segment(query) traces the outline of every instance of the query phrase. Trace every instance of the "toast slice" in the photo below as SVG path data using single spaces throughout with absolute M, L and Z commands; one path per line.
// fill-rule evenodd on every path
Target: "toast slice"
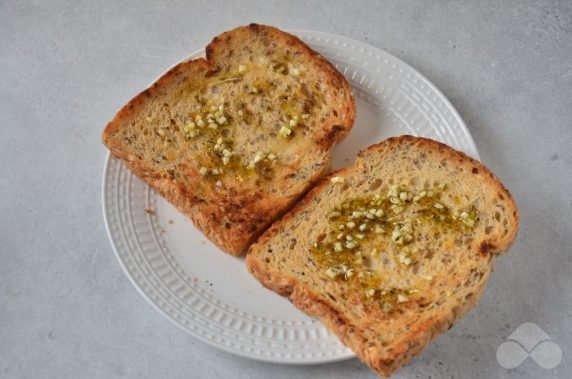
M 270 227 L 250 248 L 246 258 L 249 271 L 266 287 L 289 298 L 298 308 L 319 319 L 379 375 L 388 376 L 424 349 L 433 338 L 446 331 L 477 302 L 483 292 L 497 255 L 506 251 L 516 236 L 519 223 L 518 210 L 511 196 L 495 175 L 477 161 L 443 144 L 424 138 L 402 136 L 389 139 L 360 152 L 354 167 L 342 169 L 326 177 L 290 212 Z
M 355 116 L 355 105 L 349 84 L 329 62 L 297 38 L 273 27 L 251 24 L 218 35 L 206 48 L 206 57 L 179 64 L 123 107 L 105 129 L 102 140 L 115 157 L 121 159 L 129 169 L 187 215 L 206 236 L 223 250 L 234 255 L 242 254 L 254 239 L 289 208 L 329 170 L 331 149 L 351 130 Z

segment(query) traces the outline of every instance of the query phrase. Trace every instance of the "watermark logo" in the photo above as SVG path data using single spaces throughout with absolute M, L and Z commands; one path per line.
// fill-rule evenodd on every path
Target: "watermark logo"
M 559 365 L 562 359 L 562 352 L 559 346 L 555 343 L 551 341 L 549 336 L 537 325 L 533 323 L 527 322 L 522 324 L 508 337 L 506 342 L 502 343 L 498 348 L 496 354 L 497 360 L 501 366 L 507 369 L 515 368 L 522 364 L 529 356 L 542 368 L 547 369 L 551 369 Z

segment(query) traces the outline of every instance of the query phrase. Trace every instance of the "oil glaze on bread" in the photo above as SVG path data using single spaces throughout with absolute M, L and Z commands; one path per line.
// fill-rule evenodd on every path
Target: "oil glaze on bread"
M 297 38 L 273 27 L 251 24 L 219 35 L 206 48 L 206 57 L 179 64 L 122 108 L 107 126 L 103 134 L 103 141 L 114 157 L 121 159 L 129 169 L 194 221 L 195 226 L 223 250 L 234 255 L 242 254 L 256 237 L 285 212 L 328 171 L 332 147 L 350 131 L 355 117 L 355 105 L 349 84 L 331 64 Z

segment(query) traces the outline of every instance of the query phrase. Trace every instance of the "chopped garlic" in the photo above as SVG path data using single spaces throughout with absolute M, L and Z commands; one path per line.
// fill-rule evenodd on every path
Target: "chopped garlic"
M 358 245 L 355 242 L 351 241 L 350 241 L 346 243 L 346 248 L 351 249 L 355 248 Z
M 205 175 L 208 173 L 208 169 L 205 167 L 201 167 L 199 171 L 200 175 L 204 176 Z
M 345 279 L 348 279 L 354 275 L 354 270 L 350 268 L 351 269 L 347 269 L 344 273 Z
M 343 264 L 339 264 L 341 265 L 336 265 L 328 268 L 325 273 L 326 273 L 326 275 L 333 279 L 342 274 L 343 274 L 346 279 L 349 271 L 352 271 L 350 275 L 350 276 L 353 275 L 353 270 L 349 269 L 348 271 L 348 267 Z
M 401 253 L 402 254 L 399 254 L 398 258 L 400 262 L 401 263 L 407 266 L 409 266 L 412 262 L 411 258 L 407 257 L 405 254 Z
M 253 162 L 255 164 L 259 162 L 265 158 L 265 157 L 264 153 L 261 152 L 257 152 L 254 157 Z
M 238 69 L 239 73 L 243 73 L 247 71 L 247 69 L 246 65 L 239 65 Z
M 334 183 L 342 183 L 344 182 L 344 178 L 340 176 L 335 176 L 331 178 L 331 182 Z
M 292 130 L 288 128 L 283 126 L 279 131 L 279 132 L 282 136 L 287 137 L 291 135 L 292 134 Z
M 402 244 L 410 242 L 414 239 L 412 235 L 413 230 L 411 225 L 409 222 L 401 225 L 395 225 L 394 229 L 393 229 L 391 237 L 393 241 L 397 244 Z

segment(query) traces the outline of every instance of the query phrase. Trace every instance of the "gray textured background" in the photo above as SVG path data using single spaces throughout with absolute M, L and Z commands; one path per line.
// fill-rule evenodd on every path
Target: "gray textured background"
M 399 378 L 533 378 L 572 377 L 572 259 L 571 196 L 572 184 L 572 2 L 541 1 L 469 2 L 440 1 L 350 2 L 319 3 L 282 1 L 247 3 L 214 1 L 162 2 L 0 1 L 0 377 L 13 378 L 229 378 L 374 378 L 373 374 L 357 360 L 318 366 L 297 367 L 260 363 L 232 356 L 194 340 L 166 321 L 142 299 L 119 268 L 104 230 L 100 199 L 102 170 L 106 151 L 100 143 L 100 132 L 117 109 L 163 70 L 226 29 L 253 21 L 289 28 L 313 29 L 348 36 L 382 48 L 411 64 L 443 90 L 465 120 L 474 137 L 484 163 L 497 173 L 514 195 L 522 212 L 522 227 L 511 254 L 498 260 L 497 270 L 479 307 L 394 377 Z M 537 323 L 565 352 L 560 366 L 544 371 L 529 358 L 517 369 L 505 370 L 496 362 L 495 350 L 515 328 L 525 321 Z

